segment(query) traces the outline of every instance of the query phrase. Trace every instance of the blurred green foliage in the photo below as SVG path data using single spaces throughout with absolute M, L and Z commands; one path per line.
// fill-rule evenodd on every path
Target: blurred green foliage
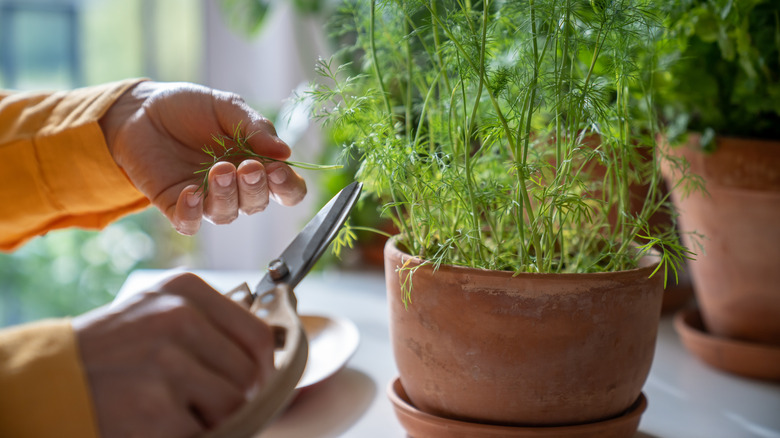
M 332 8 L 338 4 L 341 0 L 224 0 L 220 0 L 219 3 L 223 13 L 229 24 L 233 29 L 246 35 L 252 35 L 260 31 L 263 27 L 266 21 L 268 13 L 276 5 L 286 2 L 291 3 L 297 13 L 305 15 L 330 13 Z
M 192 251 L 193 239 L 176 235 L 168 223 L 157 210 L 149 209 L 143 212 L 123 218 L 99 232 L 75 229 L 53 231 L 44 236 L 36 238 L 15 252 L 0 254 L 0 327 L 48 317 L 73 316 L 111 301 L 120 288 L 128 274 L 134 269 L 170 267 L 183 263 L 184 257 Z
M 657 83 L 658 100 L 663 103 L 663 114 L 670 127 L 672 137 L 692 130 L 704 133 L 704 138 L 711 140 L 714 134 L 720 135 L 775 139 L 780 138 L 780 0 L 676 0 L 667 4 L 670 10 L 667 26 L 668 38 L 662 43 L 666 67 L 659 72 Z

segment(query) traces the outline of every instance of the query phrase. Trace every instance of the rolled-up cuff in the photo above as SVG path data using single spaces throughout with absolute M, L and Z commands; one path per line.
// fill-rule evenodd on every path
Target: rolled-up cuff
M 75 334 L 68 319 L 59 319 L 25 325 L 0 331 L 0 436 L 22 438 L 31 437 L 65 437 L 98 438 L 99 434 L 87 380 L 78 351 Z

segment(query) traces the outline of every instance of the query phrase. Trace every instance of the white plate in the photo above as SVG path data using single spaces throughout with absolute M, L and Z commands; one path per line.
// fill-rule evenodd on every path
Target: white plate
M 359 332 L 354 323 L 347 319 L 314 315 L 299 315 L 309 342 L 309 352 L 307 364 L 302 377 L 295 390 L 305 389 L 325 380 L 343 368 L 356 351 L 359 343 Z

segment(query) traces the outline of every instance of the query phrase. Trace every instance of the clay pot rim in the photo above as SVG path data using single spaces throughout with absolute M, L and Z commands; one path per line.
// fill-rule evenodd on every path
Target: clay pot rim
M 775 148 L 780 144 L 780 140 L 773 139 L 733 136 L 716 134 L 715 141 L 718 148 L 723 147 L 744 147 L 745 144 L 748 144 L 759 147 L 770 147 Z M 688 139 L 695 138 L 697 139 L 701 137 L 702 133 L 698 131 L 690 131 L 685 134 Z M 684 146 L 681 143 L 679 147 L 685 147 L 689 147 L 686 141 Z M 674 145 L 673 148 L 674 148 L 679 146 Z
M 600 436 L 604 431 L 625 427 L 626 423 L 634 422 L 638 424 L 641 416 L 649 405 L 643 392 L 638 398 L 623 414 L 604 420 L 573 425 L 549 426 L 510 426 L 471 422 L 436 416 L 419 410 L 410 402 L 401 383 L 400 378 L 396 377 L 387 386 L 386 393 L 404 427 L 413 426 L 409 423 L 424 424 L 440 429 L 442 433 L 457 432 L 475 434 L 477 438 L 488 437 L 548 437 L 565 438 L 570 436 L 582 437 L 584 433 L 591 432 L 594 436 Z M 408 419 L 404 422 L 400 416 L 404 416 Z
M 659 138 L 660 162 L 661 172 L 665 179 L 671 181 L 679 181 L 683 169 L 666 159 L 673 156 L 686 159 L 688 168 L 684 171 L 701 176 L 704 180 L 708 191 L 714 190 L 754 194 L 766 193 L 773 194 L 780 190 L 780 178 L 769 169 L 775 169 L 780 161 L 780 140 L 744 137 L 716 136 L 714 151 L 704 151 L 699 144 L 701 136 L 700 132 L 688 132 L 683 141 L 679 140 L 672 144 L 663 137 Z
M 660 261 L 656 261 L 633 269 L 617 271 L 585 273 L 528 273 L 526 272 L 516 273 L 512 271 L 496 270 L 492 270 L 481 268 L 474 268 L 465 266 L 441 264 L 435 270 L 456 274 L 464 274 L 468 272 L 487 273 L 492 276 L 497 276 L 534 278 L 542 280 L 546 279 L 550 280 L 564 278 L 571 280 L 580 278 L 585 279 L 601 278 L 605 280 L 615 276 L 642 276 L 649 277 Z M 395 242 L 401 235 L 394 235 L 387 240 L 385 248 L 385 252 L 391 251 L 399 255 L 403 263 L 409 263 L 409 266 L 413 267 L 421 265 L 432 268 L 432 264 L 425 264 L 426 261 L 417 256 L 413 256 L 399 249 Z M 655 255 L 649 255 L 648 261 L 656 258 L 661 259 Z M 661 269 L 654 275 L 662 275 Z

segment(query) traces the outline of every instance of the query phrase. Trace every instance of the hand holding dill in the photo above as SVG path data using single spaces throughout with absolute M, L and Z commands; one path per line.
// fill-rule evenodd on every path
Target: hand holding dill
M 242 213 L 249 215 L 263 211 L 272 199 L 283 206 L 293 206 L 306 196 L 306 182 L 293 167 L 296 163 L 286 161 L 291 155 L 291 148 L 277 136 L 273 124 L 248 105 L 237 94 L 188 83 L 163 83 L 152 81 L 141 81 L 121 96 L 100 121 L 109 152 L 136 190 L 129 193 L 137 203 L 130 205 L 117 198 L 118 203 L 128 209 L 141 206 L 147 201 L 159 209 L 177 231 L 186 235 L 196 234 L 203 220 L 218 224 L 229 224 Z M 139 192 L 147 199 L 138 199 Z
M 273 162 L 280 162 L 292 167 L 310 170 L 323 170 L 338 169 L 342 167 L 341 165 L 321 165 L 310 163 L 295 161 L 277 159 L 259 154 L 253 151 L 249 145 L 248 141 L 257 131 L 244 135 L 239 122 L 234 129 L 232 136 L 221 134 L 212 135 L 212 139 L 216 146 L 208 145 L 203 146 L 202 151 L 211 157 L 211 161 L 201 163 L 204 167 L 196 171 L 195 174 L 203 174 L 203 179 L 197 191 L 205 195 L 208 192 L 209 184 L 208 180 L 211 169 L 220 162 L 239 162 L 248 159 L 255 159 L 264 165 Z

